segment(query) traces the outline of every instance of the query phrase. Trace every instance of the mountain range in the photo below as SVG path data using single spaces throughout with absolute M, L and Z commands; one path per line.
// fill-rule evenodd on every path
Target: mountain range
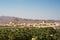
M 28 23 L 40 22 L 44 21 L 47 22 L 60 22 L 60 20 L 43 20 L 35 19 L 37 20 L 30 19 L 26 19 L 17 17 L 5 16 L 0 16 L 0 23 L 9 23 L 10 22 L 19 23 L 23 22 Z

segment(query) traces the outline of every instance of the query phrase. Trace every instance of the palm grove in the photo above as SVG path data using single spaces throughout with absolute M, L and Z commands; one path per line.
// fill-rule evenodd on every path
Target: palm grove
M 19 28 L 18 27 L 14 28 L 0 28 L 0 40 L 32 40 L 32 38 L 35 38 L 35 40 L 60 40 L 60 29 L 54 29 L 50 27 L 51 28 L 25 28 L 27 27 L 23 28 Z

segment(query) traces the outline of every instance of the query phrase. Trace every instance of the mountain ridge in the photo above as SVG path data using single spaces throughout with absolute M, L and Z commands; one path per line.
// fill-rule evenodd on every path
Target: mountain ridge
M 50 22 L 60 22 L 60 20 L 37 20 L 39 19 L 35 20 L 31 19 L 26 19 L 17 17 L 5 16 L 0 16 L 0 23 L 6 23 L 13 22 L 17 23 L 20 22 L 18 23 L 23 22 L 27 23 L 32 22 L 43 22 L 41 21 Z

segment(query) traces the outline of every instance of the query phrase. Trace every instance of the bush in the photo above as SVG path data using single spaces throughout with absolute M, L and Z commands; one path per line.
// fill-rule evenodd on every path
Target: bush
M 4 29 L 0 29 L 0 40 L 30 40 L 34 37 L 38 39 L 35 40 L 60 40 L 60 30 L 59 29 L 47 28 L 2 28 Z

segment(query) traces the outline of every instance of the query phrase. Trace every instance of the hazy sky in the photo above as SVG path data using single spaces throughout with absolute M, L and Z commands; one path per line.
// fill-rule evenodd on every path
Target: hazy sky
M 13 16 L 22 18 L 35 19 L 60 19 L 60 0 L 0 0 L 0 16 Z

